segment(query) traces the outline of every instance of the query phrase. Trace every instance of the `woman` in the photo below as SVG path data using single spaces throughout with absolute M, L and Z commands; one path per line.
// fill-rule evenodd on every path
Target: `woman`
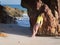
M 37 19 L 36 23 L 33 28 L 33 32 L 32 37 L 36 37 L 34 36 L 36 35 L 39 28 L 41 28 L 41 27 L 43 23 L 43 17 L 44 13 L 43 13 L 37 17 Z
M 43 23 L 43 17 L 44 13 L 41 13 L 37 18 L 36 24 L 35 24 L 33 28 L 33 32 L 32 37 L 36 37 L 34 36 L 36 35 L 39 28 L 41 28 L 41 27 Z M 37 3 L 37 8 L 38 12 L 39 10 L 43 11 L 40 9 L 43 5 L 43 4 L 41 0 L 38 0 Z

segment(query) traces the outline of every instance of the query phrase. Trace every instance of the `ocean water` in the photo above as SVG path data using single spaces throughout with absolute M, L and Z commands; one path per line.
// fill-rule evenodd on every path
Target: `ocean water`
M 29 18 L 27 14 L 23 14 L 23 17 L 15 17 L 18 19 L 16 20 L 18 25 L 21 26 L 26 27 L 30 27 Z

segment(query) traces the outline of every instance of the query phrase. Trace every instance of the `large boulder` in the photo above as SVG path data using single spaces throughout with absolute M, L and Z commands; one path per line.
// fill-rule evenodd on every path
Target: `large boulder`
M 60 13 L 58 9 L 60 9 L 59 6 L 60 2 L 59 4 L 58 0 L 22 0 L 21 5 L 26 8 L 27 8 L 29 19 L 30 17 L 30 24 L 31 28 L 33 28 L 33 27 L 36 22 L 37 16 L 42 13 L 44 13 L 44 6 L 38 8 L 41 8 L 37 10 L 37 5 L 36 4 L 40 1 L 41 1 L 45 4 L 47 5 L 48 9 L 48 15 L 46 12 L 44 15 L 44 20 L 43 24 L 41 28 L 38 29 L 40 30 L 36 33 L 39 35 L 59 35 L 60 31 L 60 27 L 59 20 L 60 22 L 59 17 L 60 16 L 59 13 Z M 31 30 L 32 30 L 33 29 L 31 29 Z

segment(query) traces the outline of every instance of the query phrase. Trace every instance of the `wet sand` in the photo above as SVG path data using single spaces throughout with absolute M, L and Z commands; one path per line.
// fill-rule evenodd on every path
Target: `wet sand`
M 1 31 L 7 34 L 7 37 L 0 37 L 0 45 L 60 45 L 60 37 L 40 37 L 42 36 L 33 38 L 31 36 L 31 32 L 29 28 L 30 27 L 25 27 L 19 26 L 16 24 L 0 24 L 0 31 Z

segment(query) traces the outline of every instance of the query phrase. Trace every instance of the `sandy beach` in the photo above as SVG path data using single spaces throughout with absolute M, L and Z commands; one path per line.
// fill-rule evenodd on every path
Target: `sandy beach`
M 0 37 L 0 45 L 60 45 L 60 37 L 56 38 L 57 37 L 40 37 L 42 36 L 33 38 L 31 36 L 31 32 L 29 28 L 30 27 L 25 27 L 19 26 L 16 24 L 0 24 L 0 31 L 2 31 L 7 34 L 7 37 Z

